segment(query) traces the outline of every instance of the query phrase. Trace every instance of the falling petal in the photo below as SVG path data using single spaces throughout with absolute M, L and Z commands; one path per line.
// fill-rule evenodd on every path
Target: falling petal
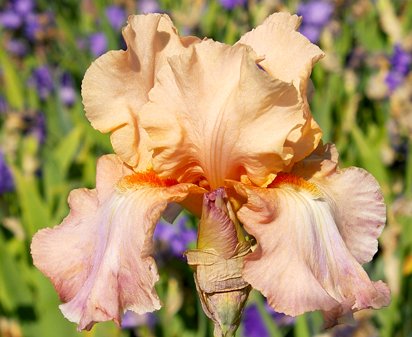
M 124 311 L 131 310 L 140 314 L 160 309 L 160 302 L 154 287 L 158 277 L 156 265 L 152 257 L 152 238 L 155 225 L 166 206 L 168 201 L 180 201 L 186 196 L 191 188 L 187 183 L 168 187 L 156 185 L 151 180 L 141 184 L 132 183 L 137 179 L 130 179 L 134 174 L 115 156 L 105 156 L 98 161 L 97 186 L 95 190 L 80 189 L 72 191 L 69 197 L 70 213 L 58 227 L 40 230 L 34 237 L 31 248 L 34 264 L 46 275 L 50 278 L 64 303 L 60 307 L 66 318 L 79 324 L 78 329 L 90 329 L 95 322 L 113 320 L 119 324 Z
M 259 290 L 266 296 L 271 307 L 277 311 L 293 316 L 309 311 L 323 310 L 328 324 L 333 324 L 337 318 L 351 312 L 366 308 L 379 308 L 389 304 L 389 291 L 386 285 L 380 281 L 372 283 L 357 260 L 357 251 L 352 245 L 358 244 L 362 253 L 376 251 L 377 224 L 381 227 L 384 220 L 380 211 L 384 208 L 381 198 L 374 190 L 376 183 L 357 191 L 358 184 L 370 183 L 363 175 L 357 175 L 358 180 L 352 179 L 344 182 L 357 183 L 346 187 L 345 198 L 351 205 L 359 199 L 367 209 L 358 211 L 352 209 L 346 215 L 339 196 L 335 200 L 332 190 L 304 179 L 290 174 L 281 176 L 267 189 L 262 189 L 236 185 L 238 192 L 248 196 L 248 201 L 238 213 L 239 218 L 244 224 L 247 231 L 256 238 L 258 245 L 255 251 L 245 258 L 244 277 L 253 287 Z M 369 212 L 378 211 L 379 216 L 365 222 L 364 215 L 369 216 Z M 352 239 L 361 233 L 362 237 Z M 372 235 L 375 240 L 368 240 Z M 371 246 L 364 249 L 365 244 Z M 350 169 L 347 174 L 351 176 Z

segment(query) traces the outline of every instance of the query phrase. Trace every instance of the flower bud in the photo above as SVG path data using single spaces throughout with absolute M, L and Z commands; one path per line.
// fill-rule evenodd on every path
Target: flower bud
M 227 197 L 225 190 L 220 188 L 204 196 L 202 216 L 199 224 L 198 245 L 197 250 L 190 250 L 186 252 L 188 263 L 194 270 L 194 278 L 204 312 L 215 324 L 214 337 L 233 336 L 239 325 L 242 312 L 250 291 L 251 287 L 242 277 L 243 258 L 250 252 L 250 243 L 244 239 L 239 223 L 236 218 Z

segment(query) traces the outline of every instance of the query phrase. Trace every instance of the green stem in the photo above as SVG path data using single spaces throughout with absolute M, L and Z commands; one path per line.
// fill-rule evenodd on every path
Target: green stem
M 406 161 L 405 184 L 405 195 L 408 197 L 412 197 L 412 138 L 409 138 L 408 143 L 408 149 Z
M 208 325 L 208 320 L 206 316 L 203 312 L 203 309 L 201 305 L 199 297 L 197 297 L 197 301 L 198 317 L 198 328 L 197 337 L 207 337 Z
M 296 336 L 303 337 L 310 337 L 310 333 L 308 324 L 305 315 L 301 315 L 297 317 L 296 320 L 294 331 Z

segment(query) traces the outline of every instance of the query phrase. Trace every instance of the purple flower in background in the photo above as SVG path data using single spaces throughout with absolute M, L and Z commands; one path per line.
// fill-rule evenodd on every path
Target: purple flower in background
M 412 55 L 401 47 L 400 45 L 395 45 L 393 54 L 390 60 L 391 64 L 391 69 L 386 78 L 385 81 L 391 93 L 400 85 L 401 85 L 407 75 L 411 69 L 412 61 Z
M 160 11 L 160 10 L 159 6 L 156 0 L 143 0 L 138 2 L 138 11 L 141 13 L 146 13 L 144 14 L 151 13 L 155 13 Z
M 40 22 L 40 18 L 38 15 L 34 14 L 28 14 L 25 21 L 24 31 L 27 38 L 32 41 L 36 39 L 36 38 L 42 30 L 42 26 Z
M 405 77 L 397 72 L 395 71 L 390 71 L 387 75 L 385 79 L 385 82 L 390 92 L 392 92 L 396 90 L 403 82 Z
M 54 16 L 52 12 L 48 11 L 40 13 L 34 12 L 35 4 L 34 0 L 9 0 L 6 5 L 6 9 L 0 12 L 0 25 L 7 29 L 14 30 L 21 29 L 28 40 L 33 41 L 38 40 L 36 39 L 47 37 L 49 32 L 51 32 L 50 27 L 54 25 Z M 20 30 L 16 33 L 20 34 Z
M 356 331 L 358 328 L 358 326 L 348 325 L 338 325 L 333 329 L 333 333 L 332 337 L 346 337 L 361 336 L 366 334 L 365 332 L 361 333 L 359 332 L 361 331 Z M 373 336 L 375 334 L 371 333 L 370 332 L 369 336 Z
M 76 92 L 73 85 L 73 79 L 72 79 L 70 74 L 68 73 L 64 73 L 61 78 L 59 92 L 59 97 L 63 104 L 70 107 L 71 106 L 75 103 L 76 99 Z
M 7 29 L 15 29 L 19 28 L 22 24 L 22 20 L 20 16 L 18 14 L 11 10 L 7 10 L 1 13 L 0 14 L 0 25 Z
M 300 33 L 302 34 L 312 42 L 318 42 L 321 34 L 322 30 L 315 26 L 311 25 L 306 25 L 302 24 L 299 30 Z
M 10 169 L 7 165 L 5 161 L 4 155 L 1 151 L 0 154 L 0 195 L 6 192 L 9 192 L 14 190 L 14 183 L 12 174 Z
M 153 328 L 156 323 L 156 318 L 155 314 L 151 313 L 142 314 L 140 315 L 132 311 L 127 311 L 124 315 L 122 319 L 122 322 L 121 327 L 124 329 L 129 329 L 145 325 Z
M 257 305 L 254 303 L 246 307 L 243 315 L 244 335 L 246 337 L 270 337 L 270 334 L 258 309 Z M 275 323 L 279 326 L 283 326 L 290 325 L 294 323 L 294 318 L 283 314 L 275 312 L 272 310 L 266 302 L 265 309 L 273 319 Z
M 8 41 L 7 42 L 6 47 L 7 51 L 14 55 L 19 56 L 21 57 L 26 55 L 28 51 L 28 47 L 26 43 L 25 42 L 21 40 L 12 39 Z
M 4 97 L 5 96 L 0 95 L 0 114 L 3 114 L 7 112 L 8 108 L 7 103 Z
M 286 315 L 282 313 L 277 312 L 272 309 L 266 301 L 265 306 L 266 311 L 271 315 L 271 316 L 274 320 L 278 326 L 286 326 L 294 324 L 295 320 L 295 318 L 291 316 Z
M 176 257 L 182 257 L 185 250 L 187 250 L 189 245 L 190 244 L 196 241 L 197 235 L 196 230 L 187 227 L 187 217 L 181 217 L 176 224 L 171 224 L 166 222 L 162 220 L 157 224 L 154 234 L 154 238 L 161 243 L 166 245 L 166 250 Z
M 330 20 L 333 12 L 333 6 L 330 2 L 323 0 L 313 0 L 308 2 L 300 4 L 298 8 L 297 13 L 303 17 L 302 24 L 299 31 L 308 38 L 311 42 L 316 43 L 319 39 L 321 33 L 323 29 L 327 24 Z
M 326 1 L 312 0 L 312 1 L 305 3 L 300 4 L 298 11 L 299 15 L 303 15 L 303 23 L 320 26 L 325 26 L 329 21 L 331 17 L 333 10 L 332 4 Z
M 108 45 L 107 39 L 104 33 L 103 32 L 99 32 L 93 34 L 89 36 L 90 49 L 92 53 L 95 57 L 97 57 L 101 55 L 107 51 L 107 43 Z
M 244 337 L 271 337 L 265 325 L 264 321 L 259 312 L 258 308 L 256 304 L 248 305 L 244 311 L 243 317 Z
M 241 6 L 245 5 L 247 2 L 247 0 L 220 0 L 221 5 L 225 8 L 228 9 L 233 9 L 234 7 Z
M 44 143 L 46 139 L 46 122 L 45 117 L 43 113 L 40 112 L 34 115 L 28 115 L 24 116 L 24 120 L 26 125 L 25 127 L 24 134 L 26 135 L 30 135 L 34 137 L 38 140 L 39 144 L 44 144 Z
M 40 144 L 44 144 L 45 142 L 47 133 L 46 132 L 46 122 L 45 115 L 42 113 L 38 113 L 35 118 L 34 121 L 33 125 L 31 129 L 31 134 L 35 136 Z
M 29 84 L 33 85 L 36 87 L 39 97 L 43 100 L 47 98 L 49 96 L 53 89 L 53 82 L 52 75 L 50 69 L 46 66 L 40 66 L 34 70 L 32 75 L 29 81 Z
M 122 7 L 114 5 L 107 7 L 105 11 L 107 17 L 110 24 L 115 30 L 119 30 L 126 22 L 126 12 Z
M 32 0 L 14 0 L 10 2 L 12 2 L 12 6 L 16 13 L 17 13 L 23 17 L 27 15 L 33 11 L 34 7 L 34 1 Z
M 400 45 L 396 45 L 394 49 L 394 52 L 391 58 L 391 62 L 393 69 L 404 75 L 407 75 L 410 69 L 411 65 L 412 57 L 410 53 L 403 49 Z

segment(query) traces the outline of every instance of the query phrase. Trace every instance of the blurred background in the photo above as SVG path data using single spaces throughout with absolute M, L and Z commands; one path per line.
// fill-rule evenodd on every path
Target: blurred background
M 40 228 L 57 225 L 68 212 L 67 197 L 70 190 L 79 187 L 94 188 L 96 158 L 112 151 L 108 136 L 93 130 L 84 116 L 80 95 L 80 86 L 84 73 L 92 61 L 107 50 L 125 48 L 120 32 L 129 14 L 156 12 L 169 13 L 182 35 L 193 34 L 201 37 L 205 36 L 231 44 L 273 12 L 286 10 L 303 16 L 301 32 L 324 50 L 327 56 L 315 67 L 312 78 L 315 89 L 311 99 L 312 112 L 324 131 L 324 142 L 335 142 L 340 153 L 341 166 L 360 166 L 371 172 L 381 184 L 388 207 L 388 221 L 380 241 L 380 248 L 374 260 L 365 267 L 372 279 L 385 279 L 392 291 L 392 305 L 379 311 L 366 310 L 356 314 L 356 322 L 327 331 L 322 330 L 322 319 L 318 312 L 295 318 L 272 312 L 258 293 L 252 292 L 237 337 L 380 336 L 387 337 L 412 336 L 412 1 L 366 0 L 312 0 L 308 1 L 244 0 L 121 0 L 117 1 L 93 0 L 0 0 L 0 336 L 14 337 L 129 336 L 201 337 L 212 336 L 212 327 L 202 312 L 196 293 L 191 271 L 182 257 L 182 251 L 194 246 L 196 238 L 196 220 L 189 215 L 182 214 L 174 224 L 160 223 L 155 232 L 156 258 L 161 276 L 157 289 L 164 305 L 158 313 L 140 316 L 127 312 L 120 329 L 111 322 L 98 324 L 92 331 L 78 333 L 74 324 L 65 320 L 58 308 L 59 301 L 51 284 L 32 264 L 29 248 L 32 235 Z

